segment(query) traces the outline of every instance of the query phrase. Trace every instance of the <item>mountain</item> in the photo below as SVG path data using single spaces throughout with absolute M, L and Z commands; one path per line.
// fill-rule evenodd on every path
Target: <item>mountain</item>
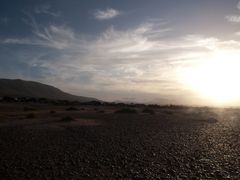
M 15 97 L 26 97 L 45 98 L 49 99 L 66 100 L 77 101 L 84 102 L 95 101 L 98 99 L 93 98 L 78 96 L 66 93 L 55 87 L 37 82 L 21 80 L 19 79 L 10 80 L 12 79 L 0 79 L 0 97 L 8 96 Z

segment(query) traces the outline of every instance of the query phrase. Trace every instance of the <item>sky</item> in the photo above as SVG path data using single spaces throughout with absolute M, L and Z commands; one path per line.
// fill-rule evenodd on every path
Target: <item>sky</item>
M 240 74 L 230 74 L 240 64 L 231 61 L 238 59 L 237 55 L 240 48 L 240 4 L 238 0 L 147 0 L 123 0 L 119 1 L 111 0 L 100 1 L 96 0 L 23 0 L 19 1 L 9 0 L 1 0 L 0 13 L 0 78 L 23 79 L 37 81 L 53 85 L 67 92 L 77 95 L 95 97 L 102 100 L 111 101 L 127 101 L 164 104 L 190 104 L 195 105 L 214 104 L 219 97 L 230 97 L 234 92 L 236 96 L 231 96 L 233 104 L 238 104 L 240 99 L 236 90 L 240 90 L 239 86 L 233 85 L 237 80 L 236 76 Z M 229 63 L 220 63 L 211 64 L 213 60 L 232 57 Z M 218 97 L 214 98 L 218 89 L 224 89 L 224 93 L 217 93 Z M 229 84 L 228 89 L 224 88 L 229 81 L 230 77 L 233 83 Z M 203 87 L 210 86 L 207 92 Z M 222 76 L 223 73 L 234 75 Z M 218 71 L 213 69 L 219 65 Z M 217 85 L 211 85 L 218 80 Z

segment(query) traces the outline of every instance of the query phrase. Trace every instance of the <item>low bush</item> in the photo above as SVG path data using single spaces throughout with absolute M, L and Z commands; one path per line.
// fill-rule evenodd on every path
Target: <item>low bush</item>
M 36 111 L 36 109 L 31 107 L 24 107 L 23 110 L 26 111 Z
M 101 113 L 105 113 L 105 111 L 103 110 L 99 110 L 96 112 Z
M 135 114 L 138 112 L 134 109 L 128 108 L 124 108 L 119 110 L 118 110 L 114 113 L 118 113 L 129 114 Z
M 57 112 L 53 110 L 50 110 L 49 113 L 51 114 L 55 114 Z
M 215 118 L 211 117 L 206 120 L 211 123 L 215 123 L 219 121 Z
M 162 112 L 165 114 L 172 115 L 173 113 L 174 112 L 170 110 L 166 110 Z
M 65 122 L 75 121 L 74 120 L 74 118 L 69 116 L 64 116 L 66 117 L 62 117 L 60 121 Z
M 65 111 L 77 111 L 78 109 L 74 107 L 70 107 L 65 109 L 67 110 Z
M 143 109 L 143 111 L 141 112 L 148 114 L 155 114 L 155 111 L 151 109 Z
M 31 113 L 30 113 L 26 115 L 25 118 L 30 119 L 35 118 L 35 114 Z

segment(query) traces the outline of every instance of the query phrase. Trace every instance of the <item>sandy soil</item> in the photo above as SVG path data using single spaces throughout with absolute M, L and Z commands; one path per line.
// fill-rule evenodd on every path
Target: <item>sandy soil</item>
M 34 105 L 35 111 L 23 111 L 23 105 L 5 104 L 0 104 L 0 179 L 240 179 L 240 111 L 236 109 L 209 109 L 189 108 L 180 110 L 172 109 L 154 109 L 155 115 L 141 113 L 141 108 L 137 108 L 138 114 L 117 114 L 113 112 L 118 108 L 104 107 L 83 107 L 78 107 L 79 111 L 65 111 L 66 107 L 42 106 Z M 74 119 L 63 122 L 62 117 L 70 116 Z M 29 113 L 33 113 L 34 117 L 26 118 Z M 52 109 L 56 113 L 49 113 Z M 105 110 L 104 114 L 98 110 Z

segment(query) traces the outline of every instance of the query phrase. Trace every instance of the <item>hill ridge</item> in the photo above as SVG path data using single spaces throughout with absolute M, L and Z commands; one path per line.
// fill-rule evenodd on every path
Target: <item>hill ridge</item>
M 27 97 L 44 98 L 53 99 L 64 100 L 79 101 L 81 102 L 96 101 L 97 99 L 89 97 L 85 97 L 81 96 L 73 95 L 69 93 L 65 92 L 58 88 L 50 85 L 39 82 L 26 80 L 18 79 L 10 79 L 0 78 L 0 97 L 6 96 L 17 97 Z

